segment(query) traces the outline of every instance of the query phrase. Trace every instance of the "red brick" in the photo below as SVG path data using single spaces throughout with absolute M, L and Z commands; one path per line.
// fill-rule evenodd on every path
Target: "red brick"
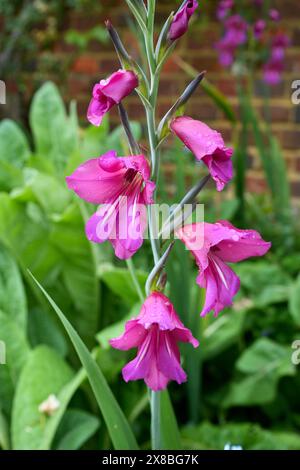
M 100 69 L 98 61 L 94 58 L 86 55 L 82 55 L 76 59 L 75 60 L 72 67 L 73 71 L 78 73 L 91 74 L 96 73 Z

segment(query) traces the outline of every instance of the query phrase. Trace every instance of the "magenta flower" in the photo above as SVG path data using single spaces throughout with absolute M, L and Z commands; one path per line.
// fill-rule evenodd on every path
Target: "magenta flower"
M 272 21 L 276 22 L 280 20 L 280 14 L 278 10 L 274 9 L 270 9 L 269 12 L 269 16 Z
M 122 99 L 129 95 L 138 85 L 138 78 L 134 72 L 121 69 L 112 74 L 109 78 L 102 80 L 93 87 L 93 96 L 88 107 L 87 118 L 93 125 L 100 126 L 104 115 L 115 105 L 120 103 Z
M 180 364 L 180 354 L 178 346 L 178 342 L 189 342 L 196 348 L 200 344 L 192 335 L 191 331 L 183 325 L 175 311 L 173 306 L 167 297 L 161 293 L 153 291 L 144 303 L 138 316 L 126 323 L 125 331 L 120 337 L 110 340 L 110 344 L 115 348 L 121 350 L 128 350 L 132 348 L 138 348 L 137 356 L 122 369 L 123 377 L 126 382 L 133 380 L 143 379 L 149 388 L 155 391 L 162 390 L 166 388 L 169 381 L 173 380 L 180 384 L 186 381 L 187 377 Z
M 281 81 L 281 77 L 284 69 L 284 65 L 282 61 L 280 60 L 273 59 L 271 58 L 265 65 L 263 71 L 263 78 L 265 83 L 272 86 L 278 85 Z
M 195 0 L 187 0 L 175 15 L 172 22 L 168 35 L 168 39 L 172 41 L 179 39 L 183 35 L 184 35 L 188 28 L 189 21 L 191 17 L 197 8 L 199 3 Z
M 221 0 L 218 6 L 217 13 L 217 18 L 220 20 L 224 20 L 230 11 L 234 4 L 234 1 L 232 0 Z
M 88 221 L 86 225 L 86 235 L 89 240 L 96 243 L 101 243 L 108 240 L 112 243 L 116 256 L 122 259 L 128 259 L 140 248 L 143 242 L 143 236 L 147 226 L 146 205 L 153 203 L 152 194 L 156 186 L 150 179 L 150 170 L 149 165 L 144 155 L 137 155 L 125 157 L 117 157 L 116 151 L 110 151 L 100 157 L 89 160 L 77 168 L 72 175 L 66 178 L 67 184 L 78 196 L 88 202 L 95 204 L 104 204 Z
M 223 139 L 220 133 L 212 129 L 200 121 L 184 116 L 173 119 L 171 123 L 170 128 L 183 142 L 189 150 L 194 153 L 196 159 L 202 161 L 208 168 L 213 179 L 215 180 L 218 192 L 219 191 L 223 190 L 224 186 L 233 178 L 233 167 L 231 158 L 233 153 L 233 149 L 225 147 Z
M 230 16 L 226 19 L 225 24 L 226 30 L 227 30 L 224 38 L 227 43 L 231 43 L 233 45 L 238 46 L 245 43 L 247 39 L 247 34 L 248 26 L 247 22 L 239 15 L 238 14 Z
M 262 19 L 258 19 L 254 25 L 254 35 L 256 39 L 260 39 L 262 35 L 265 30 L 266 26 L 266 22 Z
M 217 42 L 215 46 L 219 53 L 219 60 L 220 64 L 224 67 L 229 67 L 233 63 L 234 59 L 234 54 L 238 46 L 239 46 L 245 43 L 247 39 L 248 24 L 240 15 L 236 14 L 231 16 L 226 19 L 225 24 L 225 33 L 221 40 Z
M 240 281 L 238 277 L 234 272 L 226 263 L 233 263 L 241 261 L 253 256 L 262 256 L 271 248 L 271 243 L 263 241 L 259 233 L 253 230 L 240 230 L 236 228 L 227 221 L 220 221 L 214 224 L 206 223 L 198 223 L 189 225 L 179 229 L 176 234 L 179 238 L 193 254 L 200 271 L 197 280 L 197 284 L 201 287 L 206 289 L 206 295 L 205 304 L 200 315 L 204 316 L 213 310 L 216 317 L 225 307 L 231 306 L 233 298 L 239 290 L 240 285 Z
M 273 38 L 271 46 L 271 52 L 270 57 L 268 61 L 264 67 L 264 73 L 263 77 L 265 82 L 270 85 L 277 85 L 281 80 L 281 76 L 284 70 L 284 65 L 285 49 L 289 46 L 290 42 L 289 38 L 286 34 L 279 32 Z

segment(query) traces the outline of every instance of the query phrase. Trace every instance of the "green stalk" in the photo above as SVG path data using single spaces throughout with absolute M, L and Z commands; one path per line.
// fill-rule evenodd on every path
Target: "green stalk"
M 145 299 L 137 277 L 134 265 L 132 260 L 131 258 L 126 260 L 126 263 L 132 279 L 133 283 L 134 286 L 141 302 L 143 303 Z
M 159 392 L 150 391 L 151 403 L 151 432 L 152 450 L 162 450 L 161 425 L 160 419 L 161 411 L 161 396 Z

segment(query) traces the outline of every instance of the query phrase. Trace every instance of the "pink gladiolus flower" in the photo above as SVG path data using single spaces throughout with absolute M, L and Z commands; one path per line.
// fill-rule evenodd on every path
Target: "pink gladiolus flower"
M 189 21 L 191 17 L 197 8 L 199 3 L 195 0 L 187 0 L 177 13 L 175 15 L 172 22 L 168 35 L 168 39 L 172 41 L 179 39 L 183 35 L 184 35 L 188 28 Z
M 108 240 L 112 243 L 116 256 L 122 259 L 128 259 L 140 248 L 143 242 L 143 235 L 147 226 L 146 205 L 153 203 L 152 194 L 156 186 L 150 179 L 150 170 L 149 165 L 144 155 L 137 155 L 125 157 L 117 157 L 116 151 L 110 151 L 100 157 L 89 160 L 78 167 L 71 176 L 66 177 L 67 184 L 78 196 L 88 202 L 95 204 L 104 204 L 88 221 L 86 225 L 86 235 L 89 240 L 96 243 L 101 243 Z
M 206 290 L 206 295 L 205 304 L 200 315 L 204 316 L 213 310 L 216 317 L 225 307 L 231 306 L 233 298 L 239 290 L 240 285 L 240 281 L 238 277 L 234 272 L 226 263 L 233 263 L 241 261 L 253 256 L 262 256 L 271 248 L 271 243 L 263 241 L 259 233 L 253 230 L 240 230 L 236 228 L 227 221 L 220 221 L 214 224 L 206 223 L 199 223 L 188 225 L 178 230 L 176 234 L 186 246 L 193 254 L 200 271 L 197 280 L 197 284 Z
M 208 168 L 213 179 L 215 180 L 218 192 L 219 191 L 223 190 L 224 186 L 233 178 L 233 167 L 231 158 L 233 153 L 233 149 L 225 147 L 223 139 L 220 133 L 212 129 L 205 124 L 199 121 L 186 116 L 182 116 L 174 119 L 171 123 L 170 128 L 183 142 L 189 150 L 193 152 L 197 160 L 203 161 L 203 162 Z
M 109 78 L 102 80 L 93 87 L 93 96 L 88 107 L 87 118 L 93 125 L 100 126 L 104 115 L 115 105 L 120 103 L 122 99 L 129 95 L 138 85 L 138 78 L 134 72 L 121 69 L 112 74 Z
M 169 381 L 173 380 L 180 384 L 186 381 L 187 377 L 180 364 L 180 354 L 177 342 L 189 342 L 196 348 L 200 344 L 192 335 L 191 331 L 184 326 L 177 315 L 172 304 L 166 296 L 158 292 L 152 292 L 144 303 L 138 316 L 126 323 L 125 332 L 119 337 L 111 340 L 110 343 L 114 348 L 121 350 L 128 350 L 132 348 L 138 348 L 137 356 L 122 369 L 123 377 L 126 382 L 133 380 L 143 379 L 149 388 L 155 391 L 162 390 L 166 388 Z

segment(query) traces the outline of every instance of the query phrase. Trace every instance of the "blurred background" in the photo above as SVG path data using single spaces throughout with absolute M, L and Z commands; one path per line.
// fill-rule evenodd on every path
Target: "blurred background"
M 120 67 L 104 27 L 104 20 L 109 18 L 132 56 L 138 60 L 142 42 L 124 0 L 0 1 L 0 79 L 6 84 L 6 104 L 0 104 L 0 340 L 6 347 L 6 360 L 0 361 L 0 448 L 5 449 L 108 449 L 111 444 L 103 421 L 74 351 L 55 316 L 28 276 L 28 268 L 55 299 L 99 362 L 141 445 L 149 448 L 149 416 L 148 397 L 143 383 L 124 384 L 119 373 L 130 356 L 111 349 L 108 340 L 122 331 L 125 320 L 137 314 L 140 303 L 125 264 L 115 260 L 110 245 L 93 246 L 85 239 L 84 224 L 92 209 L 66 190 L 64 179 L 79 163 L 113 148 L 125 156 L 128 151 L 116 108 L 112 109 L 100 129 L 88 126 L 86 113 L 93 85 Z M 199 203 L 205 203 L 205 221 L 228 219 L 240 228 L 255 228 L 274 246 L 266 258 L 241 263 L 234 268 L 241 278 L 241 290 L 232 309 L 227 309 L 217 318 L 199 319 L 204 294 L 195 283 L 196 269 L 189 255 L 178 243 L 173 251 L 169 262 L 167 291 L 183 321 L 201 341 L 197 352 L 183 348 L 183 364 L 189 375 L 187 385 L 170 385 L 170 394 L 180 426 L 182 449 L 222 449 L 227 445 L 239 445 L 246 449 L 300 449 L 300 365 L 300 241 L 299 237 L 300 177 L 300 79 L 300 6 L 296 0 L 201 1 L 188 33 L 180 40 L 174 53 L 164 67 L 159 94 L 158 118 L 165 114 L 191 79 L 200 71 L 207 70 L 206 77 L 184 112 L 223 132 L 226 143 L 234 147 L 235 180 L 220 196 L 212 186 L 200 194 Z M 164 148 L 159 194 L 160 200 L 177 203 L 205 172 L 179 141 L 169 138 Z M 131 95 L 124 101 L 136 136 L 147 153 L 144 112 L 137 95 Z M 133 259 L 142 288 L 151 267 L 151 250 L 147 243 Z M 157 30 L 180 2 L 157 0 Z M 234 48 L 225 40 L 230 30 L 242 38 Z M 42 411 L 38 408 L 53 394 L 54 410 Z

